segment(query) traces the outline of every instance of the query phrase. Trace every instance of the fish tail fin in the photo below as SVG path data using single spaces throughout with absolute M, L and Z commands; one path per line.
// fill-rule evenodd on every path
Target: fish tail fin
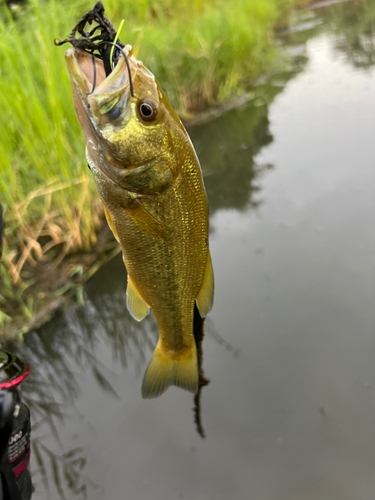
M 184 349 L 183 353 L 174 354 L 164 349 L 160 339 L 154 352 L 151 360 L 146 370 L 142 385 L 142 398 L 152 398 L 157 397 L 164 393 L 169 386 L 174 385 L 194 393 L 198 390 L 198 375 L 197 352 L 195 342 L 192 343 L 191 348 Z

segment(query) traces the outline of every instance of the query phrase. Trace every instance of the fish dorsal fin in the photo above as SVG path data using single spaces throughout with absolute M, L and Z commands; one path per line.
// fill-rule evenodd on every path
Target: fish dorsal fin
M 201 317 L 204 318 L 209 311 L 211 310 L 213 302 L 214 290 L 214 278 L 210 252 L 208 251 L 207 263 L 203 281 L 201 289 L 196 299 L 196 303 Z
M 158 220 L 137 200 L 136 200 L 133 207 L 124 207 L 124 208 L 133 221 L 138 227 L 142 231 L 152 237 L 162 239 L 166 239 L 170 233 L 170 229 Z
M 104 204 L 104 211 L 107 222 L 114 236 L 119 243 L 119 238 L 115 227 L 111 216 L 107 207 Z
M 127 301 L 127 307 L 130 313 L 136 321 L 141 321 L 149 312 L 150 307 L 148 305 L 142 298 L 139 293 L 136 287 L 128 274 L 127 293 L 126 291 Z

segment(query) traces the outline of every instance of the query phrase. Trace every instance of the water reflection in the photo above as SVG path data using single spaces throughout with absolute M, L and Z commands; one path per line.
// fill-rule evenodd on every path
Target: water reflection
M 348 1 L 341 3 L 333 3 L 332 5 L 322 6 L 312 4 L 312 9 L 307 11 L 302 12 L 297 16 L 298 22 L 296 27 L 286 31 L 282 37 L 284 43 L 291 45 L 305 44 L 309 40 L 323 33 L 330 33 L 334 35 L 332 43 L 335 50 L 340 53 L 345 55 L 346 59 L 356 68 L 366 68 L 375 64 L 375 3 L 371 1 L 356 2 Z M 302 26 L 305 29 L 297 29 Z
M 317 15 L 323 20 L 325 24 L 337 37 L 334 44 L 336 49 L 340 52 L 344 53 L 348 61 L 356 68 L 366 68 L 375 64 L 375 6 L 374 2 L 368 1 L 363 2 L 348 2 L 348 5 L 340 4 L 333 5 L 328 9 L 318 9 Z
M 306 57 L 300 55 L 293 57 L 290 69 L 268 78 L 266 83 L 254 87 L 250 95 L 250 99 L 242 106 L 227 112 L 216 119 L 204 124 L 196 126 L 189 131 L 202 166 L 210 207 L 210 215 L 219 209 L 232 208 L 240 210 L 250 207 L 257 208 L 261 202 L 259 195 L 260 188 L 259 181 L 261 176 L 274 167 L 269 164 L 258 164 L 255 159 L 261 148 L 270 144 L 274 140 L 270 131 L 269 108 L 275 97 L 283 90 L 287 82 L 302 70 L 306 61 Z

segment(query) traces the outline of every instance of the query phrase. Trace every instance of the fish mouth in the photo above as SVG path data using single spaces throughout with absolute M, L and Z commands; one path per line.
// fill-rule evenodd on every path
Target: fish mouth
M 111 73 L 107 76 L 105 70 L 104 64 L 102 60 L 85 51 L 72 47 L 66 51 L 65 57 L 72 85 L 73 99 L 77 117 L 83 130 L 87 146 L 88 159 L 98 165 L 103 172 L 115 182 L 120 182 L 125 174 L 122 168 L 115 167 L 107 168 L 106 163 L 101 156 L 105 150 L 111 157 L 111 136 L 108 140 L 104 135 L 104 130 L 112 118 L 107 115 L 120 100 L 122 102 L 121 113 L 112 123 L 119 126 L 128 119 L 128 108 L 126 104 L 130 95 L 130 74 L 135 75 L 137 69 L 136 60 L 131 53 L 132 49 L 129 44 L 123 50 L 124 54 L 119 56 L 118 62 Z M 115 162 L 114 156 L 111 163 Z
M 87 105 L 92 101 L 98 100 L 98 108 L 103 104 L 103 98 L 105 95 L 109 96 L 119 92 L 123 93 L 128 89 L 132 90 L 131 80 L 136 70 L 135 60 L 132 56 L 132 47 L 128 45 L 121 51 L 117 65 L 107 77 L 104 65 L 102 60 L 83 50 L 72 47 L 67 50 L 65 56 L 66 61 L 71 80 L 82 102 Z

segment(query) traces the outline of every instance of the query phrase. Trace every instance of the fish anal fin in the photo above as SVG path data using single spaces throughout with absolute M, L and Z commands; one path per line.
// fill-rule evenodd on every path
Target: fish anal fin
M 126 297 L 126 301 L 127 307 L 130 313 L 136 321 L 141 321 L 149 312 L 150 307 L 143 299 L 140 295 L 136 287 L 128 274 L 128 279 Z
M 125 210 L 140 230 L 152 237 L 157 238 L 166 239 L 170 233 L 170 229 L 158 220 L 137 200 L 132 207 L 124 207 Z
M 203 281 L 201 289 L 196 299 L 196 303 L 201 317 L 204 318 L 209 311 L 211 310 L 213 302 L 214 292 L 214 277 L 210 252 L 208 252 L 207 263 Z
M 104 211 L 107 222 L 114 236 L 119 243 L 119 238 L 111 216 L 109 211 L 107 207 L 104 204 Z
M 172 352 L 164 349 L 160 340 L 159 341 L 154 352 L 151 360 L 146 370 L 142 385 L 142 398 L 154 398 L 159 396 L 164 393 L 169 386 L 174 385 L 194 393 L 197 391 L 199 378 L 198 373 L 197 355 L 195 343 L 194 341 L 190 349 L 186 349 L 180 354 L 176 355 Z

